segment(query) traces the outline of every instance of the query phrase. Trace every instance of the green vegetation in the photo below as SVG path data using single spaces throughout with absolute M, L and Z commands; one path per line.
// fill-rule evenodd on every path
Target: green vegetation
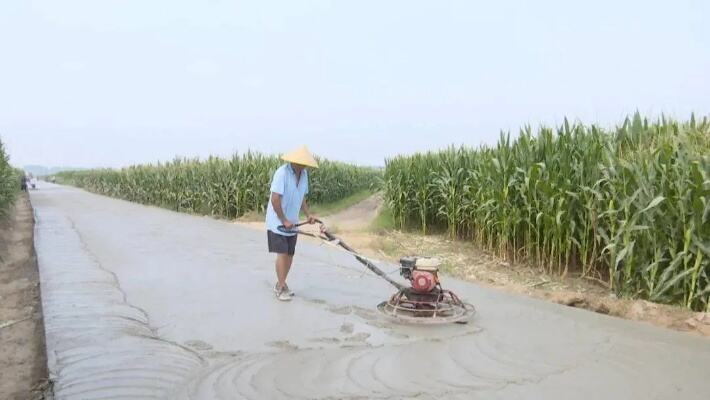
M 370 224 L 369 229 L 376 233 L 383 233 L 397 227 L 392 211 L 388 205 L 384 205 L 375 218 Z
M 523 128 L 515 141 L 503 133 L 496 147 L 475 149 L 464 147 L 395 158 L 387 161 L 384 182 L 386 200 L 397 227 L 414 226 L 426 233 L 436 229 L 445 230 L 450 236 L 470 240 L 478 245 L 514 262 L 526 262 L 562 276 L 573 270 L 583 276 L 601 280 L 622 296 L 647 298 L 653 301 L 678 304 L 694 310 L 710 310 L 710 123 L 707 118 L 678 122 L 664 118 L 652 123 L 637 114 L 613 130 L 565 122 L 555 130 L 542 126 L 534 136 L 530 127 Z
M 9 157 L 4 148 L 2 141 L 0 139 L 0 216 L 4 216 L 7 212 L 11 204 L 13 204 L 15 197 L 20 188 L 20 184 L 19 180 L 21 171 L 13 168 L 9 163 Z
M 156 205 L 179 211 L 231 218 L 235 218 L 250 212 L 263 213 L 267 204 L 270 180 L 277 167 L 285 163 L 277 157 L 250 152 L 241 155 L 235 154 L 230 160 L 211 157 L 205 160 L 178 159 L 164 164 L 131 166 L 120 170 L 105 169 L 83 171 L 61 172 L 56 175 L 58 182 L 74 185 L 97 193 L 141 203 Z M 322 204 L 335 202 L 371 187 L 381 172 L 374 169 L 325 160 L 319 160 L 320 168 L 311 171 L 309 199 L 314 203 Z

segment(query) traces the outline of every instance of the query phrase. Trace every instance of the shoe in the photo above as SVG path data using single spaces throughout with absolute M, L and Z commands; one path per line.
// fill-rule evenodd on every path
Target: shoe
M 287 294 L 292 297 L 296 294 L 290 290 L 288 286 L 289 285 L 284 285 L 284 289 Z M 273 290 L 276 295 L 279 291 L 278 287 L 278 283 L 276 283 Z
M 292 297 L 290 296 L 285 288 L 282 288 L 282 289 L 276 292 L 276 298 L 281 301 L 288 301 L 292 300 Z

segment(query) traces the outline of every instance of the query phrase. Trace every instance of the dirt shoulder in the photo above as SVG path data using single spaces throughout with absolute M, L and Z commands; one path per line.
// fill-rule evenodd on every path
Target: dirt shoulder
M 380 233 L 373 233 L 368 229 L 382 203 L 381 197 L 375 195 L 348 209 L 325 218 L 326 223 L 339 236 L 354 248 L 368 256 L 397 263 L 400 257 L 406 255 L 430 255 L 442 259 L 444 272 L 455 277 L 508 292 L 521 294 L 562 304 L 622 318 L 646 322 L 661 327 L 688 332 L 710 337 L 710 313 L 696 313 L 680 307 L 664 305 L 641 300 L 619 299 L 603 285 L 595 281 L 572 276 L 564 278 L 546 275 L 538 269 L 523 264 L 514 265 L 479 250 L 472 244 L 457 240 L 450 240 L 444 235 L 424 235 L 394 230 Z M 257 226 L 263 230 L 263 222 Z
M 9 400 L 42 399 L 47 388 L 47 366 L 37 263 L 33 241 L 34 217 L 28 196 L 24 194 L 18 197 L 14 210 L 11 210 L 9 217 L 0 221 L 0 398 Z

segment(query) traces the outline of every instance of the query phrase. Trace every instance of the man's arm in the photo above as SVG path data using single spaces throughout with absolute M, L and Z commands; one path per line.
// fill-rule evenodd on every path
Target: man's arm
M 302 202 L 301 209 L 301 210 L 307 218 L 310 218 L 310 212 L 308 204 L 307 199 L 304 198 Z
M 315 215 L 311 214 L 309 206 L 306 198 L 305 197 L 302 203 L 301 208 L 301 209 L 306 217 L 307 217 L 309 223 L 311 224 L 315 223 L 316 218 Z
M 286 218 L 283 211 L 281 202 L 282 198 L 281 194 L 274 192 L 272 192 L 271 196 L 271 200 L 273 208 L 277 216 L 284 226 L 285 229 L 289 230 L 293 228 L 293 223 Z

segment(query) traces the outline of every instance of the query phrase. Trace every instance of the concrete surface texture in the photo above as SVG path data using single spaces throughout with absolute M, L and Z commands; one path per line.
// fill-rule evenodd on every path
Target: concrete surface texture
M 266 252 L 266 233 L 203 217 L 186 215 L 99 196 L 75 189 L 45 183 L 31 195 L 37 217 L 36 236 L 50 369 L 57 399 L 161 398 L 172 399 L 598 399 L 706 399 L 710 390 L 710 340 L 499 292 L 444 277 L 444 284 L 477 307 L 478 312 L 469 325 L 413 326 L 395 324 L 376 311 L 376 305 L 394 292 L 390 285 L 368 272 L 347 253 L 301 240 L 289 282 L 297 297 L 288 304 L 273 299 L 273 256 Z M 383 264 L 383 268 L 396 274 L 396 265 Z

